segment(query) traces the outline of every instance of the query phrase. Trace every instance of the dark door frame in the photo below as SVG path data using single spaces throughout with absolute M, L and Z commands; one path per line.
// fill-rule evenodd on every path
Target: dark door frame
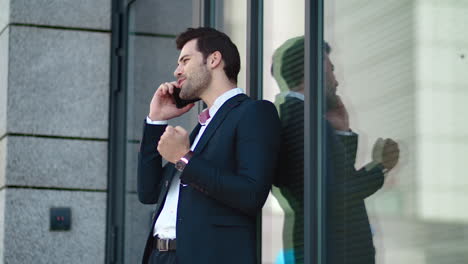
M 109 126 L 108 163 L 108 180 L 106 234 L 106 250 L 105 263 L 124 263 L 125 228 L 125 192 L 126 184 L 125 173 L 126 169 L 127 123 L 126 117 L 127 109 L 126 63 L 127 39 L 128 27 L 127 6 L 135 0 L 112 0 L 111 48 L 111 74 Z

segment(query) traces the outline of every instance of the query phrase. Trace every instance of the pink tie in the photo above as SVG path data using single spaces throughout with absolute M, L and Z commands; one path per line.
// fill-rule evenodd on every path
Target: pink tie
M 199 122 L 202 126 L 206 125 L 207 120 L 210 118 L 209 111 L 210 110 L 206 109 L 204 110 L 199 114 L 198 118 Z

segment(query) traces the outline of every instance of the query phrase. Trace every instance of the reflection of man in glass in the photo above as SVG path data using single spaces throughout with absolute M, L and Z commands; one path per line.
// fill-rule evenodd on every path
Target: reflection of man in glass
M 324 62 L 326 98 L 326 187 L 326 219 L 327 263 L 375 263 L 375 253 L 370 226 L 365 206 L 364 199 L 376 192 L 383 185 L 385 173 L 390 170 L 396 165 L 399 155 L 398 145 L 392 139 L 379 139 L 373 149 L 373 161 L 360 170 L 356 170 L 354 166 L 356 158 L 358 135 L 350 130 L 348 114 L 346 109 L 340 98 L 336 93 L 338 85 L 333 72 L 333 65 L 329 58 L 330 48 L 328 44 L 324 42 Z M 273 58 L 272 73 L 282 90 L 284 98 L 277 96 L 282 124 L 281 168 L 276 181 L 281 193 L 294 211 L 294 220 L 292 232 L 295 263 L 303 263 L 304 244 L 303 237 L 303 209 L 304 205 L 303 200 L 304 164 L 303 160 L 304 124 L 304 37 L 297 37 L 287 41 L 276 50 Z M 285 219 L 285 228 L 291 225 L 289 217 Z M 280 204 L 285 208 L 284 200 L 279 196 Z

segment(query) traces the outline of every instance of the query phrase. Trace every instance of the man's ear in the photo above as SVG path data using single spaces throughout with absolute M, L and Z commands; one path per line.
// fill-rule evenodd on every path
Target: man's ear
M 217 67 L 221 64 L 222 60 L 222 54 L 218 51 L 216 51 L 209 55 L 209 56 L 207 60 L 207 64 L 213 69 Z

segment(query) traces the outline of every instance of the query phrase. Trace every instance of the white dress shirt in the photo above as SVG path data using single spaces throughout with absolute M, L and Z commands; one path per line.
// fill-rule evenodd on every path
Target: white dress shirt
M 171 182 L 164 206 L 153 228 L 153 235 L 163 239 L 175 239 L 176 237 L 177 210 L 179 195 L 179 191 L 181 186 L 180 177 L 180 173 L 177 173 L 173 178 Z M 220 108 L 226 101 L 235 96 L 245 92 L 240 88 L 234 88 L 224 93 L 215 100 L 212 106 L 209 110 L 210 117 L 200 129 L 190 149 L 193 151 L 210 122 Z M 167 124 L 167 121 L 153 121 L 147 117 L 147 124 L 162 125 Z

